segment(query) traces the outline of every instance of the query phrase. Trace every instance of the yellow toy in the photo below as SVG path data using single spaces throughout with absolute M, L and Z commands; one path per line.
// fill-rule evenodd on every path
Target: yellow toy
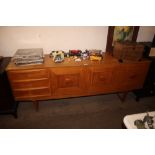
M 93 61 L 101 61 L 102 59 L 102 57 L 100 56 L 92 56 L 94 55 L 90 56 L 90 60 Z
M 50 55 L 51 56 L 53 57 L 53 61 L 57 63 L 64 61 L 64 52 L 62 51 L 52 51 Z

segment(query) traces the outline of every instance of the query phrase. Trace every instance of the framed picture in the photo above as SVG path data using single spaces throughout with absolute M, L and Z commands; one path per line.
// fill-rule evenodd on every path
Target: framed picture
M 137 39 L 138 32 L 139 30 L 139 26 L 109 26 L 107 40 L 106 51 L 108 52 L 112 52 L 113 50 L 114 42 L 119 41 L 123 42 L 124 41 L 136 41 Z

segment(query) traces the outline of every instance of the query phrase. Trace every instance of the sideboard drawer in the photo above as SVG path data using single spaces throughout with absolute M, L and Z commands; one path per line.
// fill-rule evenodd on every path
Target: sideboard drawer
M 31 70 L 23 70 L 17 71 L 19 70 L 15 71 L 9 71 L 8 73 L 9 77 L 11 80 L 12 81 L 24 80 L 27 79 L 25 80 L 32 79 L 36 79 L 45 78 L 49 78 L 49 75 L 48 70 L 44 69 L 33 69 L 35 70 L 29 69 Z
M 48 69 L 25 69 L 21 70 L 16 70 L 10 71 L 9 70 L 8 75 L 12 89 L 14 96 L 17 100 L 31 100 L 31 98 L 35 97 L 39 96 L 37 97 L 51 96 L 51 88 L 50 84 L 49 73 Z
M 12 87 L 16 89 L 32 88 L 46 87 L 50 87 L 50 84 L 49 79 L 44 78 L 46 79 L 33 80 L 29 81 L 31 80 L 23 81 L 18 82 L 20 81 L 14 82 L 12 82 Z
M 13 91 L 15 98 L 18 98 L 16 99 L 21 98 L 26 98 L 27 96 L 27 98 L 31 97 L 42 96 L 50 96 L 51 93 L 50 88 L 40 88 L 38 89 L 16 89 Z

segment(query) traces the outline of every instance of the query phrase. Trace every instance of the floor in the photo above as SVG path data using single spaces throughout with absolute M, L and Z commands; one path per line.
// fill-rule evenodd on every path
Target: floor
M 155 111 L 155 97 L 142 98 L 139 102 L 136 102 L 133 94 L 129 93 L 125 102 L 123 103 L 120 101 L 116 94 L 112 94 L 95 96 L 76 98 L 64 99 L 44 101 L 40 102 L 40 108 L 38 112 L 36 112 L 31 102 L 20 102 L 18 109 L 18 119 L 16 119 L 11 115 L 0 115 L 0 128 L 9 129 L 33 129 L 31 128 L 38 129 L 95 129 L 122 129 L 123 120 L 124 116 L 129 114 L 138 113 L 149 111 Z

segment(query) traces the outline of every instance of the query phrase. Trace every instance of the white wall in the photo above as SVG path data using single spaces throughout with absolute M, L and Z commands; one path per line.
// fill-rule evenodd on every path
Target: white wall
M 80 49 L 82 50 L 95 48 L 97 49 L 101 49 L 105 52 L 107 36 L 108 28 L 109 27 L 102 27 L 104 26 L 96 27 L 92 26 L 82 27 L 84 26 L 78 27 L 64 27 L 66 26 L 58 27 L 27 27 L 13 27 L 9 26 L 11 27 L 0 27 L 0 55 L 7 56 L 11 56 L 15 53 L 17 49 L 22 48 L 38 48 L 40 47 L 44 49 L 44 53 L 50 53 L 51 50 L 63 50 L 67 51 L 70 49 Z
M 50 26 L 46 27 L 31 27 L 33 26 L 27 27 L 14 27 L 8 26 L 10 27 L 0 27 L 0 55 L 5 56 L 13 56 L 17 49 L 22 48 L 40 48 L 40 47 L 44 49 L 44 53 L 50 53 L 51 50 L 63 50 L 67 51 L 70 49 L 80 49 L 82 50 L 95 48 L 97 49 L 101 49 L 105 52 L 106 47 L 108 28 L 107 26 L 90 26 L 72 27 L 68 26 L 68 27 L 63 26 L 57 27 Z M 140 29 L 138 35 L 137 41 L 152 41 L 153 37 L 155 33 L 155 26 L 150 27 L 149 26 L 145 27 L 140 27 Z
M 138 42 L 142 41 L 146 42 L 144 41 L 152 41 L 155 33 L 155 26 L 144 26 L 140 27 L 137 39 Z

